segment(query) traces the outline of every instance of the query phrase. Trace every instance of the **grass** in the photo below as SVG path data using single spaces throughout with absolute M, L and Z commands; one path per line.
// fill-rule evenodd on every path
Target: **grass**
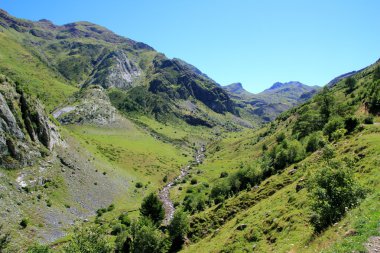
M 182 252 L 248 252 L 252 251 L 265 252 L 347 252 L 356 251 L 363 252 L 364 244 L 370 236 L 379 234 L 379 224 L 380 216 L 379 212 L 380 176 L 376 169 L 380 163 L 378 156 L 380 149 L 380 127 L 369 125 L 361 132 L 343 139 L 336 146 L 336 151 L 341 160 L 345 157 L 355 157 L 359 149 L 366 157 L 357 162 L 355 175 L 360 184 L 364 185 L 370 190 L 365 200 L 356 208 L 348 212 L 346 216 L 336 225 L 329 228 L 320 235 L 315 236 L 311 226 L 308 221 L 310 213 L 306 188 L 296 193 L 295 188 L 300 178 L 307 179 L 318 170 L 322 168 L 318 152 L 300 163 L 299 168 L 295 174 L 290 176 L 288 172 L 292 169 L 292 166 L 280 174 L 271 177 L 260 184 L 258 189 L 242 193 L 228 200 L 224 204 L 213 207 L 193 216 L 194 224 L 199 227 L 201 233 L 208 234 L 198 242 L 193 237 L 193 243 Z M 229 143 L 230 151 L 245 142 L 243 137 Z M 248 227 L 241 231 L 236 228 L 242 223 Z M 223 159 L 227 152 L 218 154 Z M 350 231 L 354 231 L 353 235 L 346 235 Z
M 180 150 L 168 143 L 164 143 L 156 139 L 144 131 L 138 128 L 129 122 L 125 124 L 123 128 L 114 128 L 90 126 L 67 126 L 68 130 L 81 142 L 81 145 L 92 153 L 96 159 L 105 164 L 110 168 L 115 177 L 123 178 L 130 184 L 128 196 L 121 196 L 115 200 L 116 209 L 131 210 L 137 209 L 141 200 L 146 193 L 151 191 L 155 191 L 164 184 L 163 179 L 166 175 L 169 179 L 176 176 L 179 172 L 180 167 L 187 163 L 190 158 L 186 151 Z M 136 183 L 140 183 L 144 186 L 140 188 L 134 187 Z
M 53 71 L 19 43 L 16 38 L 21 36 L 20 34 L 6 30 L 0 33 L 0 72 L 8 76 L 13 80 L 23 84 L 25 89 L 29 94 L 33 95 L 43 102 L 49 112 L 50 111 L 63 102 L 66 98 L 74 93 L 77 89 L 76 87 L 66 84 L 64 79 L 60 75 L 59 73 Z

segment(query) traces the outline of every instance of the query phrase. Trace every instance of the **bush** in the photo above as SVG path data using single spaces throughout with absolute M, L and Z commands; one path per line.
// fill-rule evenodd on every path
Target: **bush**
M 130 219 L 127 213 L 122 213 L 118 218 L 118 219 L 121 223 L 122 224 L 126 226 L 129 226 L 131 223 Z
M 115 205 L 114 204 L 110 204 L 107 209 L 108 212 L 113 211 L 115 209 Z
M 279 134 L 276 136 L 276 140 L 279 144 L 280 143 L 285 140 L 286 137 L 284 133 L 283 132 Z
M 221 178 L 229 177 L 228 176 L 228 172 L 221 172 L 220 177 Z
M 125 231 L 127 227 L 123 224 L 115 224 L 112 228 L 111 235 L 114 235 L 115 236 Z
M 143 186 L 144 185 L 140 182 L 137 182 L 135 185 L 136 188 L 142 188 Z
M 348 134 L 352 133 L 357 127 L 360 123 L 359 119 L 355 117 L 348 117 L 350 118 L 346 118 L 344 122 L 345 128 L 346 129 Z
M 365 124 L 373 124 L 374 123 L 374 119 L 373 116 L 369 116 L 365 118 L 364 121 Z
M 345 129 L 340 129 L 336 130 L 333 134 L 332 132 L 331 139 L 331 140 L 336 141 L 337 141 L 344 136 L 347 132 L 347 130 Z
M 104 228 L 97 226 L 83 226 L 79 228 L 78 227 L 74 229 L 74 233 L 72 237 L 64 249 L 64 252 L 69 253 L 79 253 L 77 252 L 86 253 L 91 253 L 95 252 L 104 253 L 108 253 L 113 252 L 113 246 L 108 242 Z
M 197 179 L 193 178 L 194 179 L 191 179 L 190 183 L 193 185 L 197 184 Z
M 150 219 L 143 218 L 136 221 L 132 222 L 131 227 L 131 233 L 130 231 L 131 241 L 125 241 L 124 246 L 124 252 L 149 252 L 154 253 L 167 252 L 170 246 L 170 242 L 161 231 L 156 228 L 155 223 L 154 225 Z
M 211 193 L 210 196 L 212 199 L 216 199 L 218 198 L 219 200 L 227 198 L 231 189 L 228 183 L 227 182 L 223 182 L 218 184 L 217 184 L 211 189 Z
M 203 211 L 206 207 L 206 200 L 207 202 L 205 195 L 201 193 L 194 193 L 190 195 L 188 195 L 186 196 L 183 202 L 184 210 L 189 212 L 194 213 L 199 211 Z
M 331 119 L 325 126 L 324 125 L 323 132 L 327 137 L 328 135 L 329 140 L 331 140 L 332 135 L 335 131 L 339 129 L 344 128 L 344 123 L 342 118 L 338 117 Z
M 350 77 L 349 77 L 345 80 L 345 84 L 347 88 L 346 93 L 349 94 L 353 92 L 355 88 L 356 84 L 356 80 L 354 78 Z
M 23 218 L 20 223 L 20 225 L 23 229 L 27 227 L 29 222 L 28 219 L 24 218 Z
M 180 250 L 183 244 L 187 234 L 188 233 L 190 228 L 189 221 L 187 214 L 181 210 L 177 210 L 174 214 L 173 218 L 168 228 L 170 236 L 172 240 L 172 244 L 171 251 L 176 252 Z
M 164 218 L 165 217 L 165 213 L 164 209 L 163 204 L 156 194 L 152 193 L 143 199 L 140 210 L 141 215 L 151 219 L 155 224 L 160 224 Z
M 354 207 L 358 204 L 360 199 L 364 197 L 364 191 L 354 180 L 351 172 L 344 168 L 331 167 L 327 167 L 318 172 L 311 181 L 311 183 L 308 189 L 312 200 L 311 210 L 313 210 L 313 214 L 311 217 L 310 221 L 317 233 L 322 231 L 342 218 L 348 209 Z
M 306 144 L 306 151 L 309 152 L 314 152 L 321 148 L 325 145 L 325 141 L 321 132 L 315 132 L 310 135 Z
M 29 253 L 52 253 L 52 252 L 48 246 L 36 244 L 28 248 L 26 252 Z

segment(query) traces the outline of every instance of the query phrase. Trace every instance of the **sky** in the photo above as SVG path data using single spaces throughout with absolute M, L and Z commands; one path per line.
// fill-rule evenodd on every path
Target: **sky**
M 249 92 L 259 92 L 271 86 L 274 82 L 299 81 L 309 85 L 324 85 L 338 75 L 370 65 L 380 58 L 380 34 L 379 30 L 380 20 L 380 0 L 260 0 L 110 0 L 63 0 L 59 1 L 45 0 L 0 0 L 0 7 L 14 16 L 31 20 L 48 19 L 59 25 L 77 21 L 88 21 L 104 26 L 118 34 L 147 44 L 171 58 L 180 58 L 195 66 L 219 83 L 225 85 L 240 81 Z

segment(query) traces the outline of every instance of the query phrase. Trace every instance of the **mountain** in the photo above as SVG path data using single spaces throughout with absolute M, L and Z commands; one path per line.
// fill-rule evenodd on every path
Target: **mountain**
M 317 87 L 309 87 L 297 82 L 277 83 L 260 94 L 248 94 L 240 84 L 231 85 L 225 89 L 195 67 L 179 59 L 169 59 L 146 44 L 121 37 L 102 27 L 88 22 L 79 22 L 58 26 L 47 20 L 34 22 L 13 17 L 4 11 L 0 11 L 0 213 L 0 252 L 252 252 L 363 252 L 368 245 L 375 245 L 378 238 L 378 218 L 380 186 L 379 166 L 380 61 L 317 92 Z M 284 111 L 268 124 L 261 126 L 261 121 L 270 121 L 280 111 Z
M 266 122 L 274 120 L 279 114 L 301 103 L 305 102 L 317 93 L 320 88 L 319 86 L 309 86 L 296 81 L 286 82 L 287 83 L 276 82 L 269 88 L 257 94 L 250 93 L 244 89 L 241 83 L 237 83 L 229 85 L 223 87 L 232 97 L 238 101 L 238 104 L 250 113 L 259 117 L 262 121 Z

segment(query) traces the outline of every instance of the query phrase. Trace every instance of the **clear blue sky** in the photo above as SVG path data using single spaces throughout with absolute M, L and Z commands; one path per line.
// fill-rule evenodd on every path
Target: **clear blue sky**
M 34 20 L 45 18 L 59 24 L 63 24 L 75 21 L 88 21 L 102 25 L 125 37 L 144 42 L 170 57 L 178 57 L 194 65 L 221 84 L 227 84 L 240 81 L 249 91 L 259 92 L 277 81 L 297 80 L 310 85 L 324 85 L 331 79 L 343 73 L 365 67 L 380 58 L 380 1 L 374 0 L 248 0 L 101 0 L 0 0 L 0 7 L 18 17 Z

